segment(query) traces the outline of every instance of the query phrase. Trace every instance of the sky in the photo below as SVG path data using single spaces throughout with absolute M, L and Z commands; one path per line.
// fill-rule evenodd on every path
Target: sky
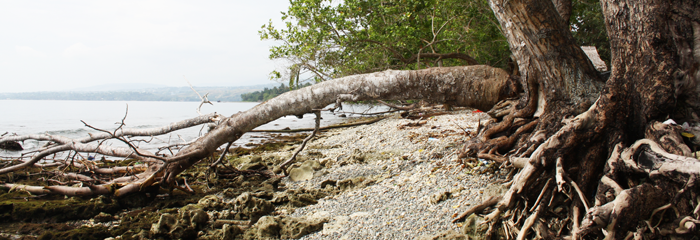
M 22 1 L 0 0 L 0 92 L 26 92 L 67 90 L 106 84 L 129 83 L 155 84 L 171 86 L 187 86 L 184 76 L 195 86 L 240 86 L 274 83 L 268 80 L 270 71 L 282 67 L 283 63 L 269 59 L 269 47 L 277 42 L 260 40 L 258 30 L 271 19 L 279 26 L 280 12 L 287 10 L 289 0 L 232 1 L 123 0 L 115 1 L 76 0 L 58 1 L 42 0 Z

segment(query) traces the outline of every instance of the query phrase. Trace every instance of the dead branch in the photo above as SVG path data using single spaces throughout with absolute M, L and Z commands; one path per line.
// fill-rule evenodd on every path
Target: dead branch
M 199 105 L 196 110 L 196 111 L 200 116 L 202 115 L 200 110 L 203 104 L 207 103 L 211 105 L 213 105 L 213 103 L 209 101 L 207 97 L 209 93 L 207 93 L 203 96 L 198 93 L 193 87 L 191 83 L 186 79 L 184 75 L 183 76 L 192 90 L 195 92 L 200 99 L 201 101 Z
M 315 128 L 313 132 L 308 136 L 306 137 L 302 143 L 293 154 L 289 159 L 279 165 L 280 169 L 286 169 L 286 166 L 295 160 L 296 156 L 303 150 L 308 141 L 312 139 L 318 132 L 319 130 L 321 114 L 319 110 L 317 110 L 313 112 L 316 116 L 315 121 Z

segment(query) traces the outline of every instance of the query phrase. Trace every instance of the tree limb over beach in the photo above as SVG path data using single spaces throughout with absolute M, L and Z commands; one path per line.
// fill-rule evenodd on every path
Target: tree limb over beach
M 39 192 L 72 195 L 107 194 L 122 196 L 156 185 L 167 189 L 182 188 L 176 185 L 179 174 L 216 152 L 220 146 L 234 141 L 254 128 L 283 116 L 310 113 L 332 104 L 346 101 L 419 99 L 431 102 L 488 110 L 498 105 L 498 111 L 458 153 L 463 159 L 490 158 L 514 173 L 508 191 L 468 210 L 457 221 L 473 213 L 485 213 L 485 238 L 498 237 L 525 239 L 536 237 L 577 239 L 600 238 L 613 239 L 678 237 L 689 238 L 697 233 L 700 216 L 699 191 L 695 184 L 700 171 L 697 160 L 691 156 L 692 145 L 682 138 L 695 137 L 665 120 L 697 123 L 700 110 L 700 17 L 700 3 L 692 0 L 662 1 L 601 0 L 607 31 L 611 37 L 612 69 L 609 78 L 598 71 L 571 35 L 567 17 L 572 15 L 566 1 L 509 0 L 489 0 L 490 5 L 508 42 L 518 70 L 513 76 L 504 70 L 487 66 L 441 67 L 416 70 L 393 70 L 342 77 L 286 93 L 262 103 L 247 111 L 220 118 L 208 133 L 172 155 L 159 156 L 131 148 L 115 148 L 102 146 L 90 137 L 86 141 L 43 135 L 0 138 L 0 142 L 23 139 L 49 140 L 55 143 L 36 155 L 29 161 L 0 169 L 0 173 L 8 173 L 35 164 L 40 159 L 58 151 L 97 152 L 107 155 L 139 158 L 149 166 L 129 180 L 111 181 L 79 188 L 10 186 Z M 675 214 L 662 214 L 658 220 L 656 213 L 674 206 Z M 116 131 L 105 136 L 125 136 Z M 664 224 L 649 224 L 653 218 Z

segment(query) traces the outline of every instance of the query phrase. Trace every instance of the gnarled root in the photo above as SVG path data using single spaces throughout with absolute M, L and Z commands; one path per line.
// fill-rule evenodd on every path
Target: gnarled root
M 700 202 L 694 202 L 680 201 L 682 195 L 691 199 L 696 199 L 700 193 L 697 188 L 693 187 L 700 172 L 700 162 L 693 158 L 669 153 L 664 150 L 660 144 L 648 139 L 637 140 L 632 146 L 620 151 L 622 145 L 617 145 L 606 166 L 606 175 L 602 177 L 597 189 L 596 198 L 596 206 L 587 211 L 579 233 L 583 235 L 600 230 L 610 239 L 626 237 L 636 228 L 633 235 L 645 234 L 658 237 L 671 234 L 678 235 L 697 233 L 697 214 L 695 210 L 700 208 Z M 643 224 L 633 221 L 620 221 L 620 219 L 649 219 Z M 673 208 L 675 215 L 656 214 Z M 662 139 L 673 139 L 673 136 L 667 136 Z M 652 126 L 658 129 L 658 124 Z M 671 149 L 680 149 L 675 147 Z

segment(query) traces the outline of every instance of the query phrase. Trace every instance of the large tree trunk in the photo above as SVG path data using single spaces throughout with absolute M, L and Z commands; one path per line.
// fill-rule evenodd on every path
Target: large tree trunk
M 491 6 L 500 22 L 519 66 L 522 79 L 527 85 L 529 100 L 524 101 L 499 123 L 491 125 L 466 151 L 475 150 L 487 157 L 496 150 L 507 153 L 514 138 L 497 137 L 501 131 L 524 133 L 511 128 L 531 128 L 530 124 L 513 125 L 514 119 L 535 117 L 538 125 L 532 133 L 521 137 L 518 145 L 506 155 L 512 164 L 522 168 L 514 178 L 511 186 L 487 218 L 491 223 L 488 234 L 494 234 L 500 219 L 527 216 L 529 221 L 518 221 L 519 239 L 527 238 L 530 229 L 537 229 L 537 235 L 551 237 L 549 228 L 559 233 L 570 234 L 575 240 L 585 234 L 604 236 L 612 239 L 624 238 L 633 232 L 659 238 L 660 231 L 650 230 L 635 219 L 649 219 L 653 209 L 672 203 L 681 215 L 663 222 L 683 222 L 685 229 L 666 226 L 664 234 L 685 234 L 698 222 L 698 203 L 688 203 L 679 199 L 695 199 L 699 192 L 693 187 L 700 170 L 697 160 L 681 156 L 690 152 L 681 139 L 677 128 L 659 123 L 671 116 L 685 120 L 693 118 L 697 121 L 699 56 L 698 1 L 628 1 L 606 0 L 602 2 L 612 48 L 612 76 L 604 85 L 583 52 L 576 46 L 563 21 L 555 17 L 557 10 L 552 2 L 528 0 L 491 0 Z M 568 205 L 565 215 L 549 216 L 544 225 L 536 219 L 541 218 L 539 205 L 543 196 L 552 198 L 547 206 Z M 535 101 L 538 111 L 532 115 Z M 651 139 L 632 144 L 645 137 Z M 684 221 L 682 216 L 693 216 Z

